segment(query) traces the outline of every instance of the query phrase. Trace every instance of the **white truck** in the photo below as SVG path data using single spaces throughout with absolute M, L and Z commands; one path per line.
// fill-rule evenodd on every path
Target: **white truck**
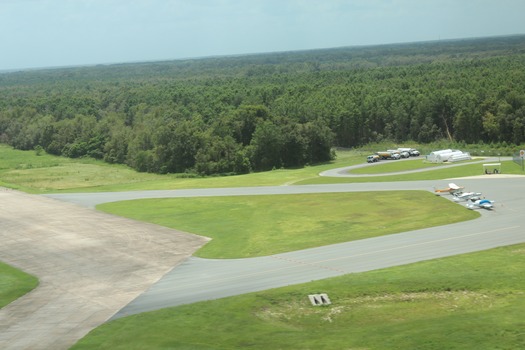
M 420 152 L 413 148 L 398 148 L 398 151 L 403 152 L 408 152 L 409 156 L 413 157 L 415 156 L 419 156 L 420 154 Z

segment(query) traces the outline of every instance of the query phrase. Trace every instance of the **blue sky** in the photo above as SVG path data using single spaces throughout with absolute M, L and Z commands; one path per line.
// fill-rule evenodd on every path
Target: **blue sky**
M 525 34 L 525 0 L 519 0 L 122 0 L 0 0 L 0 70 L 60 66 L 164 60 L 193 57 L 284 51 L 334 47 L 423 41 L 516 34 Z

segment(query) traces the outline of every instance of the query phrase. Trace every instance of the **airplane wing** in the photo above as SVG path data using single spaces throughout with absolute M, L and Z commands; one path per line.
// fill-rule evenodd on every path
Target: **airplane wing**
M 448 185 L 450 189 L 455 190 L 461 189 L 460 188 L 460 187 L 454 183 L 449 183 L 449 185 Z

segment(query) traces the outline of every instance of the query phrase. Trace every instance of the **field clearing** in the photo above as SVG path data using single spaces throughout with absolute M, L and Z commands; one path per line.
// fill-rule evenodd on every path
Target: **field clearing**
M 351 151 L 341 151 L 338 155 L 338 159 L 330 163 L 296 169 L 277 169 L 269 172 L 253 173 L 244 175 L 208 177 L 203 178 L 186 175 L 141 173 L 123 165 L 108 164 L 102 161 L 87 158 L 73 159 L 45 154 L 37 156 L 34 151 L 25 151 L 15 150 L 8 146 L 0 144 L 0 186 L 16 189 L 31 193 L 84 192 L 100 192 L 170 189 L 227 187 L 285 185 L 299 180 L 317 177 L 319 172 L 336 167 L 354 165 L 362 162 L 362 157 L 359 152 Z

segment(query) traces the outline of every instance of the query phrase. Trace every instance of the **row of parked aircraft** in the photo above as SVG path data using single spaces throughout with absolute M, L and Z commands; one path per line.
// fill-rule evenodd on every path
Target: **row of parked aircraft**
M 483 193 L 477 192 L 464 192 L 464 187 L 459 186 L 454 183 L 448 183 L 449 188 L 439 189 L 435 189 L 435 193 L 448 193 L 455 197 L 452 199 L 457 202 L 466 201 L 466 207 L 470 209 L 475 209 L 480 208 L 490 210 L 494 210 L 494 201 L 486 199 L 481 197 Z

